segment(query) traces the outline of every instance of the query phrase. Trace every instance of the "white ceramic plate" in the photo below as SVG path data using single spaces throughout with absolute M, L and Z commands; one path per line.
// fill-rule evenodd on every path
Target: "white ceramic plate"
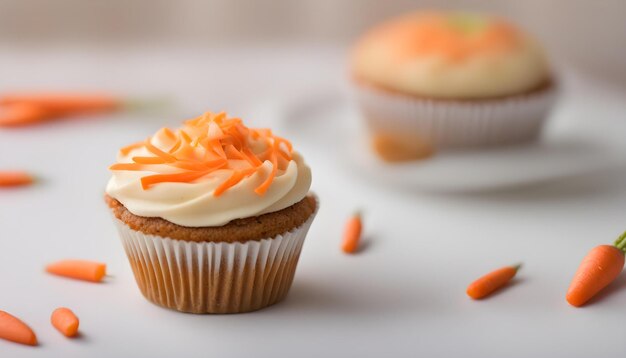
M 294 100 L 287 104 L 274 106 L 274 117 L 279 119 L 273 126 L 311 151 L 324 152 L 326 157 L 334 161 L 347 170 L 360 172 L 360 177 L 373 179 L 382 184 L 427 191 L 448 191 L 452 192 L 497 190 L 546 182 L 589 173 L 611 167 L 625 161 L 624 148 L 618 142 L 606 141 L 606 131 L 601 128 L 612 124 L 606 117 L 604 121 L 591 121 L 579 109 L 583 104 L 587 113 L 594 103 L 581 103 L 576 96 L 566 96 L 551 118 L 542 138 L 536 143 L 520 146 L 439 153 L 430 159 L 402 164 L 392 164 L 381 161 L 370 149 L 367 143 L 360 115 L 348 98 L 339 94 L 326 94 L 317 96 L 309 95 L 304 99 Z M 266 106 L 262 109 L 266 117 L 271 117 L 272 106 Z M 613 108 L 610 113 L 626 113 L 626 108 L 622 111 Z M 611 106 L 620 106 L 619 102 L 611 102 Z

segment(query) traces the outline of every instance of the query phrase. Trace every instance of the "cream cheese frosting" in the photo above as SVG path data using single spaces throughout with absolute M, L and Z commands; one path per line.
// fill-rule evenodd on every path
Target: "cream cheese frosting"
M 375 28 L 364 36 L 355 46 L 352 56 L 352 71 L 356 78 L 386 88 L 414 95 L 438 98 L 465 99 L 498 97 L 523 93 L 538 87 L 549 80 L 549 70 L 546 58 L 540 46 L 532 39 L 503 20 L 473 13 L 418 12 L 392 20 Z
M 291 144 L 268 130 L 247 129 L 238 118 L 230 119 L 223 114 L 215 115 L 208 113 L 203 116 L 187 121 L 184 126 L 175 131 L 163 129 L 147 140 L 120 150 L 116 163 L 111 168 L 112 176 L 106 187 L 106 193 L 119 201 L 133 214 L 146 217 L 159 217 L 181 226 L 194 227 L 221 226 L 235 219 L 252 217 L 284 209 L 302 200 L 308 193 L 311 183 L 311 171 L 299 153 L 291 149 Z

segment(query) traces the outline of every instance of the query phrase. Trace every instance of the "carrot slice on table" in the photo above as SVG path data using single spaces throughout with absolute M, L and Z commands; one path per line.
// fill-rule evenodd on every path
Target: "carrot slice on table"
M 32 184 L 34 180 L 32 176 L 28 173 L 21 171 L 0 171 L 0 187 L 24 186 Z
M 92 261 L 70 259 L 72 260 L 63 260 L 47 265 L 45 270 L 49 273 L 61 276 L 82 280 L 94 282 L 100 282 L 106 274 L 106 264 Z
M 61 115 L 92 112 L 103 112 L 115 110 L 123 106 L 123 101 L 116 97 L 108 95 L 92 93 L 93 94 L 79 93 L 50 93 L 25 93 L 5 94 L 0 96 L 0 105 L 29 105 L 38 107 L 49 113 L 56 115 Z
M 29 326 L 16 317 L 4 311 L 0 311 L 0 338 L 14 342 L 27 345 L 36 346 L 38 342 L 35 334 Z
M 521 265 L 510 266 L 506 266 L 491 272 L 479 278 L 468 286 L 466 291 L 469 296 L 474 299 L 480 299 L 486 297 L 498 289 L 502 287 L 515 276 L 521 266 Z
M 23 126 L 38 123 L 52 118 L 53 116 L 51 113 L 40 107 L 29 104 L 11 104 L 13 105 L 0 106 L 0 126 L 11 127 Z
M 573 278 L 566 295 L 567 302 L 575 307 L 579 307 L 583 305 L 617 278 L 623 269 L 625 262 L 624 252 L 626 251 L 626 232 L 616 240 L 614 246 L 608 245 L 601 245 L 594 248 L 587 254 L 581 263 Z
M 77 335 L 79 326 L 79 319 L 70 309 L 63 307 L 54 310 L 51 316 L 51 322 L 54 327 L 60 332 L 67 337 L 73 337 Z
M 361 215 L 358 213 L 350 217 L 345 226 L 343 240 L 341 248 L 346 253 L 354 253 L 357 251 L 361 237 L 362 229 L 362 222 Z

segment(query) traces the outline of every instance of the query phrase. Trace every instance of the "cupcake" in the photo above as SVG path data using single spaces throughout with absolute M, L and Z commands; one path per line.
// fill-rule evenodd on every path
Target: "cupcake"
M 273 134 L 270 129 L 254 129 L 246 127 L 239 118 L 230 118 L 225 114 L 206 114 L 186 121 L 178 130 L 163 128 L 146 140 L 120 149 L 116 163 L 110 167 L 112 176 L 106 188 L 105 200 L 111 210 L 139 289 L 148 300 L 158 305 L 184 312 L 199 313 L 236 313 L 257 310 L 280 301 L 286 296 L 292 282 L 303 243 L 318 207 L 317 199 L 310 194 L 311 172 L 298 152 L 294 151 L 289 141 Z
M 555 85 L 544 53 L 535 41 L 505 20 L 482 14 L 432 11 L 412 13 L 383 23 L 365 34 L 357 43 L 352 51 L 351 70 L 356 97 L 371 134 L 374 147 L 383 159 L 391 161 L 416 159 L 425 157 L 440 149 L 475 147 L 518 143 L 532 140 L 537 137 L 554 101 Z

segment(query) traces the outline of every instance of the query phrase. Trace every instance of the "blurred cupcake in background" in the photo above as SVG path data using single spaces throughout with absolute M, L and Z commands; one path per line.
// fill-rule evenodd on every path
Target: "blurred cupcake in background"
M 382 158 L 388 161 L 398 161 L 418 159 L 430 156 L 435 150 L 512 144 L 530 141 L 537 137 L 555 100 L 555 83 L 543 51 L 535 41 L 511 24 L 500 18 L 476 13 L 430 11 L 413 13 L 396 18 L 377 26 L 362 36 L 353 49 L 351 60 L 351 72 L 357 99 L 371 134 L 373 147 Z

